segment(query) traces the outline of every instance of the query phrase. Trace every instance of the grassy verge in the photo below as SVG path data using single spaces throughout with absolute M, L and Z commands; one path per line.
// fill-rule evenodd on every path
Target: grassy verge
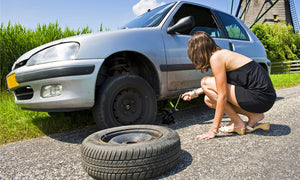
M 279 89 L 290 87 L 298 85 L 300 85 L 300 73 L 295 73 L 293 74 L 273 74 L 270 76 L 273 84 L 274 88 L 278 90 Z
M 88 112 L 84 112 L 71 115 L 67 115 L 63 113 L 59 113 L 54 116 L 50 116 L 48 113 L 31 111 L 21 110 L 21 108 L 15 105 L 13 95 L 7 92 L 1 92 L 0 97 L 1 104 L 0 109 L 0 144 L 4 144 L 38 137 L 46 135 L 68 131 L 84 127 L 93 124 L 92 118 Z
M 87 126 L 94 124 L 92 118 L 88 112 L 84 112 L 77 114 L 67 115 L 63 113 L 51 116 L 47 113 L 21 110 L 18 106 L 15 105 L 13 97 L 11 93 L 5 92 L 0 92 L 0 100 L 1 104 L 0 109 L 0 144 L 4 144 L 38 137 L 46 135 L 68 131 L 81 128 Z M 275 89 L 279 89 L 293 86 L 300 85 L 300 74 L 281 74 L 279 75 L 271 75 L 271 79 L 275 88 Z M 199 98 L 190 102 L 186 102 L 180 101 L 178 108 L 181 109 L 203 103 L 203 98 Z M 177 98 L 171 100 L 175 106 Z M 162 106 L 163 102 L 159 102 L 158 106 Z

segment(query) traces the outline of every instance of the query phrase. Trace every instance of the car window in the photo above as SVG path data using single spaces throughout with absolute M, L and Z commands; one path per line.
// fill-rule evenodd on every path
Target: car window
M 214 19 L 213 15 L 209 9 L 193 5 L 187 4 L 183 4 L 174 16 L 172 21 L 170 25 L 168 26 L 171 26 L 176 23 L 176 22 L 182 18 L 189 16 L 193 16 L 193 17 L 195 21 L 195 26 L 191 29 L 186 30 L 185 32 L 181 32 L 181 34 L 190 35 L 192 35 L 198 31 L 204 31 L 211 35 L 213 37 L 223 37 L 222 33 L 215 20 Z
M 228 34 L 228 37 L 232 39 L 245 40 L 249 40 L 249 36 L 248 35 L 244 29 L 235 18 L 231 16 L 220 12 L 216 12 L 222 21 Z
M 165 16 L 170 10 L 174 5 L 176 3 L 171 3 L 159 7 L 149 11 L 140 16 L 139 16 L 135 19 L 122 27 L 122 29 L 129 28 L 135 28 L 150 27 L 154 27 L 158 25 L 162 21 Z

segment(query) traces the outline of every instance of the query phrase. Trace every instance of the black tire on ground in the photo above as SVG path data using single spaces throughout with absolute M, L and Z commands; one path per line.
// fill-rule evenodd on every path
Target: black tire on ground
M 114 179 L 119 180 L 126 179 L 144 179 L 156 177 L 170 170 L 179 162 L 181 153 L 180 139 L 176 131 L 166 127 L 154 125 L 131 125 L 127 126 L 122 126 L 99 131 L 87 137 L 83 142 L 81 148 L 82 163 L 85 170 L 91 177 L 98 179 Z
M 95 105 L 93 109 L 93 116 L 94 120 L 99 128 L 102 129 L 109 128 L 117 126 L 125 125 L 138 124 L 153 124 L 156 118 L 157 106 L 157 102 L 155 94 L 153 89 L 146 80 L 136 75 L 115 75 L 115 76 L 108 78 L 100 88 L 96 90 L 96 94 Z

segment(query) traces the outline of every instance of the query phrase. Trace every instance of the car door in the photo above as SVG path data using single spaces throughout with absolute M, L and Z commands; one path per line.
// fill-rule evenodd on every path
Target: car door
M 216 19 L 210 9 L 195 5 L 189 4 L 182 4 L 173 14 L 166 23 L 162 33 L 165 49 L 167 64 L 160 67 L 162 71 L 167 71 L 168 89 L 170 91 L 174 91 L 193 88 L 200 87 L 200 81 L 204 76 L 208 75 L 212 75 L 212 72 L 202 73 L 198 70 L 195 70 L 195 67 L 192 63 L 188 57 L 187 50 L 188 42 L 190 38 L 195 32 L 200 31 L 204 31 L 210 34 L 221 48 L 229 49 L 229 44 L 228 39 L 223 39 L 224 36 Z M 167 34 L 167 27 L 174 25 L 178 20 L 188 16 L 193 16 L 195 23 L 195 27 L 184 32 L 172 34 Z
M 229 45 L 231 50 L 252 58 L 253 54 L 252 50 L 254 45 L 253 41 L 250 40 L 249 36 L 245 30 L 242 26 L 233 16 L 220 12 L 216 11 L 218 12 L 214 12 L 217 14 L 218 18 L 220 18 L 223 26 L 226 31 L 225 32 L 227 36 L 230 40 L 229 41 Z

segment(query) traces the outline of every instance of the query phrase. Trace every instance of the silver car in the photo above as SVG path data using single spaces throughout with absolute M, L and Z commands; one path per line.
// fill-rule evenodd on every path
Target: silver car
M 242 21 L 230 15 L 208 7 L 193 3 L 179 1 L 165 5 L 149 11 L 125 25 L 121 30 L 84 35 L 67 38 L 52 42 L 36 48 L 24 54 L 16 61 L 7 77 L 8 87 L 15 95 L 15 103 L 24 109 L 37 111 L 56 112 L 75 111 L 85 109 L 93 109 L 93 116 L 95 121 L 100 128 L 105 128 L 128 124 L 146 124 L 153 123 L 156 117 L 157 107 L 157 100 L 173 97 L 183 92 L 193 88 L 199 87 L 201 78 L 212 73 L 203 73 L 196 71 L 187 54 L 187 44 L 191 35 L 198 31 L 204 31 L 210 34 L 221 48 L 228 49 L 248 56 L 263 66 L 269 72 L 271 62 L 267 59 L 263 45 L 253 33 L 244 25 Z

